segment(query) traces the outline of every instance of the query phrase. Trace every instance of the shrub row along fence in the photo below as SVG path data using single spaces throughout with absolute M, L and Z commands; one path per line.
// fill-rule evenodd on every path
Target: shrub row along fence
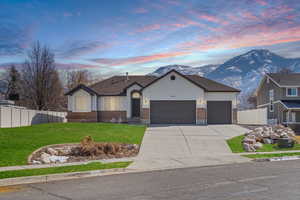
M 35 110 L 31 110 L 24 108 L 9 106 L 0 106 L 0 128 L 15 127 L 28 126 L 36 124 L 46 123 L 65 122 L 67 121 L 66 117 L 67 113 L 65 112 L 43 111 Z
M 268 108 L 261 108 L 259 109 L 246 110 L 238 111 L 237 115 L 238 123 L 238 124 L 253 125 L 264 125 L 268 124 L 267 109 Z

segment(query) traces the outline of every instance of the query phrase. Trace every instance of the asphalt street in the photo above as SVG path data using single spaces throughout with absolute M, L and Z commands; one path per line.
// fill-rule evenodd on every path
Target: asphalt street
M 19 187 L 0 191 L 0 199 L 3 200 L 103 200 L 164 200 L 172 199 L 181 200 L 204 200 L 208 199 L 221 200 L 292 200 L 300 200 L 300 161 L 282 161 L 280 162 L 254 162 L 239 164 L 205 167 L 176 169 L 168 170 L 139 173 L 133 173 L 90 178 L 63 181 L 44 184 L 36 184 L 26 185 Z

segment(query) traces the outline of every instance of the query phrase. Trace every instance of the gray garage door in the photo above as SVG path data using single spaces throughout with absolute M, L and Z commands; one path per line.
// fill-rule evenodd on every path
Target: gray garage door
M 232 102 L 230 101 L 208 101 L 207 104 L 207 123 L 210 124 L 231 124 L 232 122 Z
M 194 124 L 196 121 L 196 102 L 194 101 L 150 101 L 150 119 L 152 124 Z

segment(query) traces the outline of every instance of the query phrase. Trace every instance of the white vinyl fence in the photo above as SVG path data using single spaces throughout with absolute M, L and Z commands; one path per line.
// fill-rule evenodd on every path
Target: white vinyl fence
M 268 124 L 267 113 L 267 108 L 261 108 L 259 109 L 255 109 L 239 111 L 237 113 L 237 118 L 238 124 L 253 125 L 264 125 Z
M 66 117 L 67 113 L 65 112 L 43 111 L 35 110 L 31 110 L 24 108 L 9 106 L 0 106 L 0 126 L 1 128 L 10 127 L 15 127 L 28 126 L 36 124 L 46 123 L 61 122 L 67 122 Z

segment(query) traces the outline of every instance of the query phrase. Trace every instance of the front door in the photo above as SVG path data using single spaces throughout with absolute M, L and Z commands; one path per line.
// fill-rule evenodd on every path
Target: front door
M 131 99 L 132 105 L 132 117 L 140 117 L 140 99 L 133 99 L 135 98 Z

